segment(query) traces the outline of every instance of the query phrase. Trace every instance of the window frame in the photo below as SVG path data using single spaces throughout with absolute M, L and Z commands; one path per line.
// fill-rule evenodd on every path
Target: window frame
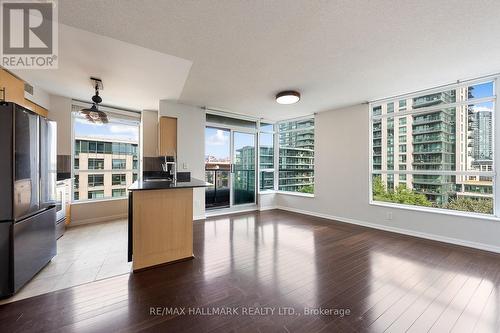
M 92 104 L 72 99 L 70 109 L 67 111 L 70 112 L 71 132 L 71 179 L 72 183 L 71 190 L 71 198 L 70 200 L 72 205 L 89 204 L 89 203 L 98 202 L 122 200 L 128 200 L 128 196 L 120 197 L 105 196 L 102 198 L 92 198 L 82 199 L 80 193 L 80 188 L 75 189 L 74 182 L 75 175 L 79 175 L 81 170 L 74 168 L 74 159 L 80 155 L 75 152 L 76 145 L 75 124 L 75 113 L 80 109 L 84 107 L 88 108 Z M 138 170 L 132 170 L 132 179 L 134 174 L 134 173 L 141 174 L 143 167 L 142 144 L 142 112 L 117 108 L 112 107 L 100 106 L 99 108 L 118 117 L 136 122 L 139 133 L 137 143 L 131 143 L 131 153 L 125 155 L 131 155 L 133 160 L 137 156 L 138 164 Z M 113 154 L 112 145 L 108 147 L 105 144 L 104 149 L 104 154 Z M 113 170 L 108 170 L 104 169 L 105 172 L 113 172 Z M 75 193 L 78 193 L 78 198 L 75 198 Z M 107 151 L 107 147 L 111 149 L 111 151 Z M 80 153 L 81 149 L 81 145 L 78 150 Z M 100 170 L 95 170 L 98 174 Z M 94 172 L 94 170 L 86 170 L 89 171 Z M 128 170 L 119 170 L 123 172 Z M 92 141 L 92 139 L 87 140 Z
M 368 196 L 369 204 L 376 206 L 434 213 L 472 218 L 500 221 L 500 182 L 497 178 L 496 168 L 500 166 L 500 131 L 500 116 L 496 116 L 500 111 L 500 104 L 497 97 L 500 96 L 500 75 L 496 74 L 473 79 L 458 81 L 456 83 L 444 85 L 403 95 L 390 97 L 372 101 L 368 103 L 369 110 L 368 115 L 369 139 L 368 146 L 369 162 L 368 181 L 369 187 Z M 379 170 L 374 170 L 373 165 L 373 121 L 377 119 L 390 118 L 394 118 L 402 116 L 409 116 L 428 113 L 430 110 L 443 110 L 443 104 L 440 105 L 420 108 L 416 111 L 408 109 L 408 102 L 403 110 L 387 114 L 373 115 L 373 108 L 385 103 L 391 102 L 398 103 L 402 100 L 406 100 L 424 95 L 428 95 L 471 86 L 493 81 L 493 95 L 488 97 L 473 98 L 446 104 L 444 108 L 457 108 L 461 106 L 473 105 L 488 102 L 492 102 L 494 106 L 492 113 L 492 149 L 493 153 L 492 166 L 492 171 L 480 171 L 426 170 Z M 373 185 L 372 178 L 374 174 L 405 174 L 415 175 L 420 174 L 445 176 L 450 175 L 454 176 L 471 175 L 491 176 L 493 179 L 492 189 L 493 193 L 493 210 L 492 214 L 488 214 L 439 208 L 395 203 L 391 202 L 377 201 L 373 199 Z M 404 142 L 407 145 L 413 143 Z
M 275 193 L 277 189 L 277 183 L 276 166 L 277 158 L 276 141 L 276 123 L 272 121 L 259 120 L 257 126 L 258 129 L 257 134 L 257 142 L 258 152 L 257 161 L 258 169 L 256 180 L 257 178 L 257 184 L 258 194 L 264 194 Z M 269 134 L 273 136 L 273 168 L 261 168 L 260 162 L 261 160 L 260 152 L 261 142 L 261 134 Z M 273 172 L 273 189 L 261 189 L 261 172 Z M 261 129 L 261 123 L 272 125 L 272 130 Z

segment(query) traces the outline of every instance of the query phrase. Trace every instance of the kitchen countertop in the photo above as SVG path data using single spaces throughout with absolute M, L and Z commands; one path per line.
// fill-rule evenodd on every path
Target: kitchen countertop
M 191 178 L 190 182 L 181 182 L 177 181 L 176 183 L 169 181 L 145 181 L 141 179 L 134 182 L 128 189 L 130 191 L 151 190 L 170 189 L 192 188 L 203 187 L 211 186 L 211 184 L 201 180 L 195 178 Z

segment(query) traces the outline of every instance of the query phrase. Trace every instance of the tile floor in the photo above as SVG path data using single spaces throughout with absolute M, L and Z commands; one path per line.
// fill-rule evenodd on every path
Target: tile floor
M 130 273 L 132 264 L 127 262 L 127 220 L 118 220 L 108 222 L 78 226 L 67 228 L 65 233 L 57 242 L 57 248 L 58 254 L 27 284 L 11 298 L 0 301 L 0 304 L 11 302 L 49 292 L 70 287 L 118 275 Z

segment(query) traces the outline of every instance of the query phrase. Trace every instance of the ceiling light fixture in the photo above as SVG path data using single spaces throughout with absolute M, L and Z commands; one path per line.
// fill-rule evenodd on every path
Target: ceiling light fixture
M 98 110 L 98 104 L 102 102 L 102 98 L 99 95 L 99 89 L 103 89 L 102 81 L 103 80 L 91 77 L 91 81 L 93 82 L 93 86 L 95 86 L 95 94 L 92 98 L 93 103 L 91 108 L 86 108 L 81 110 L 80 112 L 88 121 L 92 123 L 103 124 L 108 123 L 108 119 L 106 114 L 102 111 Z
M 280 104 L 292 104 L 297 103 L 300 99 L 300 93 L 296 91 L 285 91 L 278 93 L 276 96 L 276 102 Z

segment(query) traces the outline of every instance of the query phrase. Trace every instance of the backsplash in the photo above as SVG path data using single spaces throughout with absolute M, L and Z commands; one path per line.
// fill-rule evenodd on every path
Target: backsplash
M 161 166 L 164 161 L 164 157 L 143 157 L 143 171 L 162 171 L 162 167 Z

